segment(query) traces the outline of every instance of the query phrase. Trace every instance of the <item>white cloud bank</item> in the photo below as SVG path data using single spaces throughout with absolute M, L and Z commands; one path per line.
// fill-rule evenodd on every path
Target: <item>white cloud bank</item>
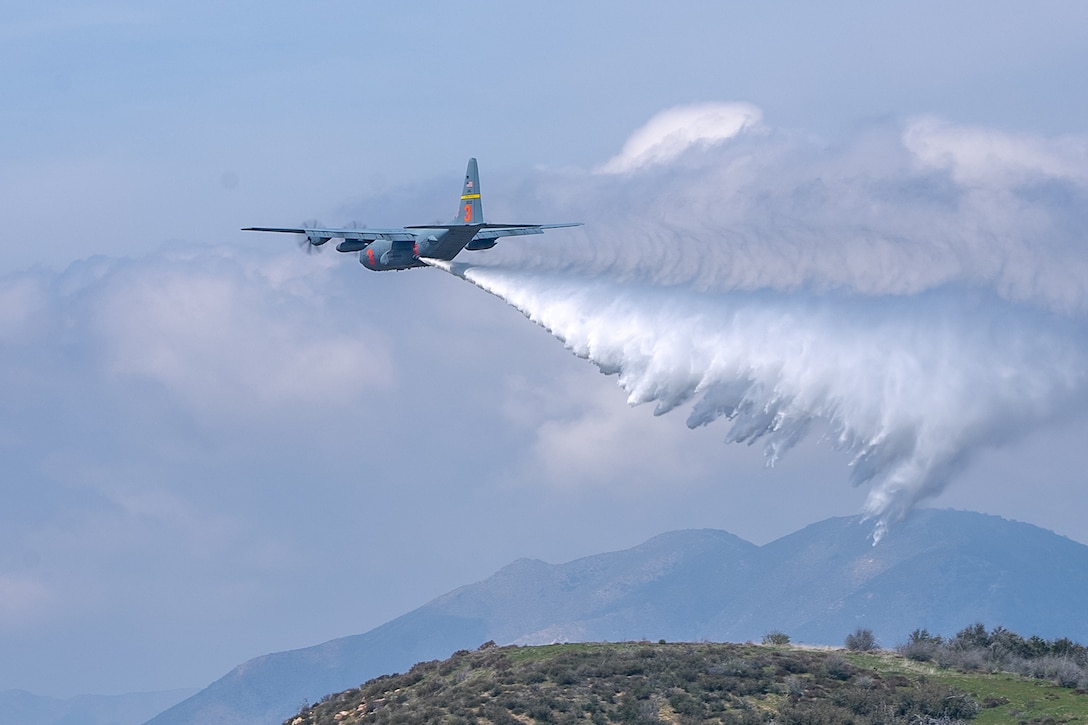
M 1073 315 L 1088 313 L 1088 139 L 1031 137 L 923 118 L 901 126 L 885 125 L 866 129 L 848 143 L 830 146 L 762 124 L 759 133 L 742 133 L 723 143 L 685 145 L 674 159 L 647 167 L 625 166 L 625 173 L 568 175 L 540 180 L 539 207 L 587 222 L 584 228 L 541 243 L 507 244 L 486 261 L 538 270 L 562 270 L 706 290 L 850 291 L 866 295 L 911 295 L 955 283 L 984 288 L 1003 298 Z
M 61 276 L 30 272 L 0 280 L 0 301 L 5 302 L 0 322 L 0 338 L 9 343 L 10 362 L 26 366 L 28 379 L 36 377 L 29 361 L 35 357 L 53 366 L 78 357 L 84 373 L 130 386 L 141 380 L 159 387 L 180 407 L 205 418 L 259 419 L 268 410 L 351 404 L 368 388 L 390 386 L 395 376 L 383 335 L 354 321 L 348 310 L 334 308 L 327 299 L 328 264 L 300 265 L 294 255 L 254 258 L 228 250 L 193 249 L 134 260 L 96 258 L 74 265 Z

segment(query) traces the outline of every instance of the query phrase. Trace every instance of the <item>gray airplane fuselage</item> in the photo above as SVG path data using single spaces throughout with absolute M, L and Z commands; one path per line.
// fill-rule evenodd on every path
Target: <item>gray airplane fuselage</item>
M 481 227 L 477 225 L 466 225 L 461 227 L 441 229 L 420 229 L 415 235 L 414 241 L 399 241 L 377 240 L 360 250 L 359 261 L 367 268 L 374 271 L 400 270 L 428 266 L 418 259 L 424 257 L 442 260 L 451 260 L 463 249 L 482 249 L 494 246 L 496 240 L 479 240 L 474 244 L 473 239 Z M 342 251 L 351 251 L 343 248 L 346 243 L 337 246 Z

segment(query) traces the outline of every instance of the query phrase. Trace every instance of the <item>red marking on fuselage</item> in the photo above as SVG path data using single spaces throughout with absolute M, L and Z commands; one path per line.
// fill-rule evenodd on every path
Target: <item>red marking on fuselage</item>
M 375 265 L 375 255 L 373 249 L 368 248 L 366 251 L 367 258 L 370 265 Z

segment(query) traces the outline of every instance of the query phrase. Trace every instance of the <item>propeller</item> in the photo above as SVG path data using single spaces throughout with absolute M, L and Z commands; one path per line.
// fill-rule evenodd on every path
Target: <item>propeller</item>
M 322 248 L 320 245 L 313 243 L 306 233 L 296 235 L 296 239 L 298 246 L 308 254 L 312 254 L 320 252 Z M 313 219 L 304 221 L 300 225 L 301 228 L 321 228 L 324 226 L 319 220 Z

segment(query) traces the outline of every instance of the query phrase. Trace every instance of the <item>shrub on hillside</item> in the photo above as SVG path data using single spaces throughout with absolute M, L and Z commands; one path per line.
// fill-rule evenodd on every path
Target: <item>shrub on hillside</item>
M 956 634 L 956 635 L 948 644 L 954 649 L 960 650 L 985 649 L 989 648 L 993 640 L 982 623 L 975 623 L 975 624 L 965 628 Z
M 847 635 L 845 642 L 846 649 L 853 651 L 867 652 L 876 649 L 878 645 L 877 641 L 871 629 L 865 628 L 858 628 L 851 634 Z
M 848 680 L 853 674 L 853 668 L 845 658 L 840 655 L 832 653 L 828 655 L 824 662 L 824 666 L 828 676 L 834 679 L 842 681 Z
M 943 637 L 931 635 L 926 629 L 915 629 L 910 635 L 906 643 L 896 648 L 898 652 L 909 659 L 917 661 L 931 661 L 936 658 L 938 650 L 943 643 Z
M 789 635 L 777 630 L 775 630 L 764 635 L 761 642 L 766 645 L 785 645 L 791 642 Z

